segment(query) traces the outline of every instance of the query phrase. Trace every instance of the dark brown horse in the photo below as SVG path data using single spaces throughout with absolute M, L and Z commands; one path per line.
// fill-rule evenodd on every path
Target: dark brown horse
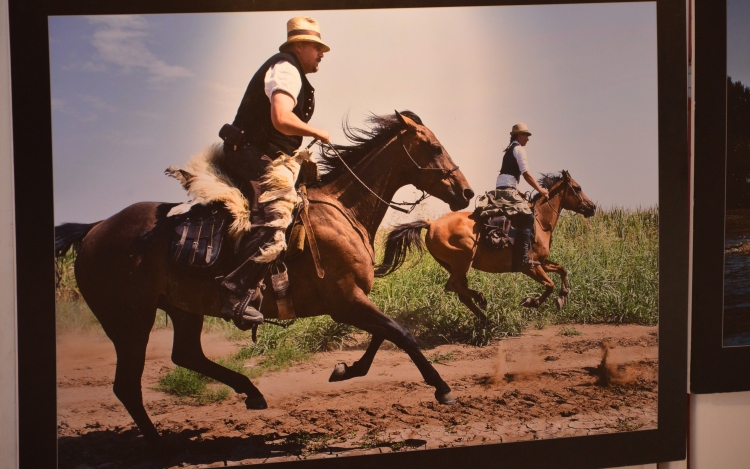
M 436 399 L 447 404 L 455 402 L 449 387 L 419 349 L 410 333 L 379 310 L 368 297 L 374 280 L 373 240 L 388 207 L 381 199 L 390 200 L 399 188 L 411 184 L 444 201 L 455 211 L 467 207 L 474 194 L 466 180 L 435 136 L 413 112 L 382 117 L 373 116 L 371 130 L 345 129 L 353 145 L 337 147 L 342 158 L 329 160 L 331 168 L 308 193 L 310 201 L 309 217 L 313 226 L 325 274 L 319 279 L 310 250 L 286 262 L 291 286 L 289 293 L 300 317 L 330 315 L 335 321 L 351 325 L 371 333 L 376 341 L 389 340 L 407 352 L 428 384 L 434 386 Z M 246 394 L 246 408 L 259 409 L 268 407 L 263 396 L 247 377 L 210 361 L 203 353 L 200 338 L 203 322 L 202 305 L 216 303 L 217 288 L 213 279 L 196 278 L 179 300 L 180 308 L 175 306 L 174 293 L 168 289 L 170 271 L 168 253 L 174 222 L 165 215 L 174 204 L 144 202 L 135 204 L 105 220 L 91 224 L 66 224 L 56 228 L 56 253 L 61 256 L 72 244 L 78 247 L 75 274 L 81 294 L 115 346 L 117 357 L 114 390 L 150 444 L 158 444 L 161 438 L 143 407 L 141 385 L 147 343 L 158 307 L 167 312 L 174 324 L 173 362 L 226 384 L 236 392 Z M 269 287 L 262 311 L 267 318 L 277 317 L 276 302 Z M 356 176 L 347 171 L 341 160 L 345 161 Z
M 512 248 L 497 250 L 480 242 L 481 227 L 469 211 L 447 214 L 432 222 L 422 220 L 397 226 L 391 230 L 387 238 L 383 264 L 377 267 L 376 276 L 383 276 L 396 270 L 404 261 L 408 250 L 414 247 L 421 251 L 426 247 L 432 256 L 450 273 L 444 290 L 457 293 L 459 298 L 482 322 L 486 322 L 486 317 L 482 310 L 486 310 L 487 302 L 482 292 L 468 288 L 467 274 L 472 267 L 485 272 L 496 273 L 512 272 Z M 564 305 L 568 292 L 567 270 L 561 265 L 551 262 L 549 256 L 552 243 L 552 235 L 562 210 L 570 210 L 590 218 L 595 212 L 595 204 L 587 198 L 580 186 L 566 170 L 557 175 L 545 175 L 539 181 L 540 185 L 549 191 L 549 198 L 537 194 L 532 203 L 535 216 L 536 234 L 532 247 L 532 258 L 541 264 L 523 273 L 547 287 L 539 298 L 525 298 L 520 305 L 527 307 L 539 307 L 552 293 L 554 284 L 546 273 L 553 272 L 561 277 L 561 285 L 557 300 L 558 309 Z M 420 232 L 427 227 L 427 232 L 423 243 Z

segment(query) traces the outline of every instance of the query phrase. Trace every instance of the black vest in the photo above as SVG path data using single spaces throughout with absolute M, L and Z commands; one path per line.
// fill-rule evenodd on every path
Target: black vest
M 514 141 L 509 147 L 506 151 L 502 161 L 502 165 L 500 170 L 500 174 L 508 174 L 514 176 L 519 183 L 520 181 L 521 172 L 516 159 L 513 154 L 513 148 L 521 143 Z
M 280 150 L 287 154 L 291 154 L 301 146 L 303 137 L 285 135 L 277 130 L 272 123 L 270 111 L 271 107 L 270 100 L 266 94 L 264 82 L 267 71 L 280 60 L 286 60 L 293 64 L 300 73 L 302 84 L 293 112 L 299 119 L 306 123 L 311 119 L 314 109 L 314 89 L 307 80 L 296 56 L 289 53 L 278 53 L 267 60 L 258 70 L 251 79 L 234 120 L 233 125 L 244 130 L 246 135 L 244 142 L 252 145 L 262 152 L 271 155 Z

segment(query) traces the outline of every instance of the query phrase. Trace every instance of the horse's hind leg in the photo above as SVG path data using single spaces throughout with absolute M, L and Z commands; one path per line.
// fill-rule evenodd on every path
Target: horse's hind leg
M 340 363 L 335 366 L 334 370 L 329 378 L 329 382 L 333 382 L 347 380 L 352 378 L 365 376 L 368 372 L 371 366 L 375 356 L 379 348 L 382 344 L 384 340 L 382 337 L 372 336 L 370 344 L 362 357 L 351 366 L 348 366 L 344 363 Z
M 203 316 L 186 312 L 172 307 L 167 307 L 167 312 L 173 321 L 174 333 L 174 339 L 172 355 L 172 361 L 177 365 L 197 372 L 229 386 L 237 393 L 244 393 L 247 397 L 245 402 L 248 409 L 267 409 L 267 403 L 260 392 L 247 377 L 220 365 L 208 359 L 203 352 L 200 338 L 203 325 Z
M 529 270 L 524 270 L 523 273 L 542 284 L 546 286 L 544 293 L 537 298 L 526 297 L 520 304 L 520 306 L 536 308 L 540 306 L 550 295 L 553 291 L 554 287 L 554 282 L 546 275 L 545 271 L 541 265 L 537 265 Z
M 561 285 L 556 302 L 558 309 L 561 309 L 566 303 L 569 291 L 568 274 L 567 270 L 561 265 L 550 262 L 546 262 L 543 266 L 545 272 L 551 272 L 555 273 L 559 275 L 561 279 Z
M 470 266 L 452 266 L 442 260 L 436 259 L 440 265 L 444 267 L 449 273 L 449 278 L 445 286 L 445 291 L 454 292 L 458 295 L 460 301 L 468 307 L 472 312 L 483 324 L 487 324 L 487 318 L 482 310 L 486 311 L 487 307 L 487 302 L 482 292 L 470 289 L 468 286 L 467 274 Z
M 114 345 L 117 357 L 117 363 L 113 389 L 114 393 L 123 404 L 150 445 L 155 448 L 160 447 L 160 438 L 159 434 L 145 410 L 143 403 L 141 380 L 145 364 L 146 350 L 150 332 L 155 318 L 156 309 L 155 306 L 151 312 L 144 314 L 134 314 L 130 317 L 136 320 L 125 324 L 112 324 L 100 317 L 101 323 Z M 119 317 L 128 317 L 124 315 Z

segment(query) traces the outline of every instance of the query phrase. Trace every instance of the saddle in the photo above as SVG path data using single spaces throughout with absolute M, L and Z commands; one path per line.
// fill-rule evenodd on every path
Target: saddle
M 221 249 L 227 244 L 226 238 L 234 239 L 230 232 L 237 219 L 236 214 L 228 208 L 225 201 L 191 204 L 188 211 L 174 215 L 174 227 L 170 249 L 170 290 L 182 290 L 200 277 L 210 276 L 219 279 L 229 271 L 234 249 Z M 296 317 L 291 300 L 287 293 L 289 282 L 284 261 L 300 255 L 304 251 L 306 242 L 316 253 L 314 236 L 306 218 L 306 185 L 317 179 L 317 166 L 311 162 L 304 162 L 297 183 L 303 203 L 297 203 L 293 213 L 293 221 L 286 229 L 287 250 L 274 263 L 271 269 L 271 282 L 274 289 L 280 319 L 292 319 Z M 218 296 L 205 291 L 205 309 L 212 311 L 220 309 L 220 304 L 213 299 Z M 222 293 L 218 288 L 219 282 L 215 282 L 217 286 L 216 293 Z

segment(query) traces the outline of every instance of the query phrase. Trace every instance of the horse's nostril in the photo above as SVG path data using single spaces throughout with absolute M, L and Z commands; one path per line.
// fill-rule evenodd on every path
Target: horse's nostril
M 471 200 L 474 196 L 475 194 L 473 190 L 469 188 L 465 188 L 467 189 L 464 189 L 463 193 L 466 200 Z

